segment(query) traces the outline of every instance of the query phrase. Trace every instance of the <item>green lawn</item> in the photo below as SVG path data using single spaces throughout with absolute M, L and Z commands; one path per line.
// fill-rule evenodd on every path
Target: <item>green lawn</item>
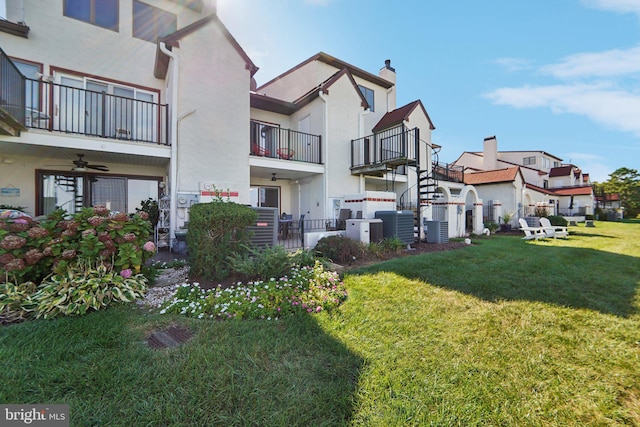
M 385 426 L 437 425 L 571 426 L 640 425 L 640 221 L 620 223 L 596 222 L 596 228 L 571 227 L 572 234 L 568 240 L 525 241 L 513 235 L 478 238 L 470 248 L 400 258 L 351 272 L 345 279 L 350 298 L 337 311 L 276 321 L 204 321 L 142 312 L 133 306 L 122 306 L 76 318 L 41 320 L 0 328 L 0 403 L 69 403 L 73 425 L 192 425 L 325 426 L 344 425 Z M 168 324 L 182 324 L 194 331 L 194 338 L 179 348 L 153 351 L 144 344 L 145 333 Z

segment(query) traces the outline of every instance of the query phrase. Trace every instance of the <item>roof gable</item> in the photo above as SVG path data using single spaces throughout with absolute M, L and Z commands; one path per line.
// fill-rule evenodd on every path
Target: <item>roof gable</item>
M 266 83 L 261 85 L 257 90 L 259 90 L 270 85 L 310 63 L 314 61 L 320 61 L 341 70 L 345 68 L 353 75 L 388 89 L 394 85 L 393 83 L 387 80 L 347 63 L 323 52 L 319 52 L 311 57 L 276 77 Z
M 338 81 L 343 77 L 347 77 L 361 101 L 361 105 L 364 109 L 369 107 L 367 102 L 350 72 L 347 68 L 343 68 L 343 69 L 335 73 L 319 85 L 313 88 L 292 102 L 299 108 L 307 104 L 319 96 L 320 91 L 326 94 L 329 94 L 329 89 Z
M 396 126 L 409 119 L 409 117 L 419 106 L 430 124 L 430 130 L 434 130 L 435 128 L 429 116 L 420 100 L 416 100 L 402 107 L 386 113 L 374 127 L 372 132 L 376 132 Z
M 159 47 L 160 43 L 165 43 L 169 50 L 175 47 L 179 47 L 179 41 L 184 37 L 191 34 L 210 23 L 217 25 L 232 46 L 244 60 L 246 65 L 246 69 L 250 71 L 252 77 L 259 69 L 253 62 L 235 39 L 221 21 L 215 13 L 203 18 L 164 37 L 158 38 L 154 74 L 156 78 L 165 79 L 168 69 L 169 57 L 161 51 Z

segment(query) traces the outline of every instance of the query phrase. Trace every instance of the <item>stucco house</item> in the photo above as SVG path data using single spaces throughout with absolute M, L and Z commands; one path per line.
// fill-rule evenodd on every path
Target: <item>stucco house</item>
M 97 0 L 69 1 L 7 0 L 0 27 L 0 46 L 2 53 L 0 115 L 0 188 L 0 204 L 22 206 L 34 216 L 47 214 L 59 206 L 72 213 L 85 206 L 104 205 L 116 211 L 133 213 L 147 198 L 160 201 L 163 236 L 159 236 L 160 244 L 173 245 L 177 231 L 187 224 L 190 206 L 220 196 L 242 204 L 272 208 L 304 220 L 309 229 L 335 221 L 344 210 L 370 218 L 379 209 L 414 209 L 417 239 L 422 236 L 421 223 L 433 217 L 433 209 L 450 184 L 465 195 L 461 202 L 468 212 L 468 227 L 450 226 L 450 236 L 482 230 L 482 202 L 476 193 L 462 182 L 462 174 L 452 174 L 432 158 L 439 148 L 431 143 L 432 122 L 421 100 L 396 107 L 396 73 L 388 59 L 375 75 L 321 51 L 258 88 L 253 77 L 259 69 L 216 15 L 215 3 L 198 0 Z M 445 207 L 444 219 L 456 220 L 458 210 Z
M 465 152 L 452 164 L 464 168 L 464 182 L 476 187 L 479 196 L 483 201 L 485 219 L 499 222 L 504 212 L 516 215 L 511 224 L 517 224 L 518 217 L 535 216 L 537 211 L 544 210 L 550 215 L 561 215 L 567 217 L 582 217 L 593 214 L 594 196 L 588 173 L 584 173 L 575 165 L 562 163 L 562 159 L 543 151 L 499 151 L 496 136 L 484 138 L 483 152 Z

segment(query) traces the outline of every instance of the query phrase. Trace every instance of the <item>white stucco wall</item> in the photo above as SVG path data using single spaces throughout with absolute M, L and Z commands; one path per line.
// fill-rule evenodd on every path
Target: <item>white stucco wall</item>
M 157 89 L 162 89 L 163 82 L 153 77 L 153 65 L 155 60 L 156 44 L 132 37 L 132 0 L 119 0 L 119 30 L 114 31 L 63 16 L 63 1 L 23 0 L 9 0 L 7 6 L 13 15 L 17 15 L 20 3 L 24 2 L 24 20 L 30 29 L 28 39 L 0 32 L 0 43 L 7 54 L 16 58 L 31 60 L 44 65 L 44 74 L 50 74 L 50 67 L 57 67 L 82 73 Z M 153 5 L 178 15 L 178 29 L 202 17 L 199 13 L 170 1 L 157 0 Z
M 211 23 L 180 40 L 180 48 L 174 48 L 173 52 L 179 56 L 180 65 L 179 78 L 179 111 L 173 112 L 180 121 L 178 127 L 178 177 L 177 188 L 179 192 L 199 191 L 201 182 L 212 182 L 216 187 L 238 192 L 237 203 L 249 204 L 249 125 L 250 117 L 249 94 L 250 74 L 246 67 L 246 62 L 228 41 L 218 26 Z M 216 46 L 206 55 L 201 54 L 211 46 Z

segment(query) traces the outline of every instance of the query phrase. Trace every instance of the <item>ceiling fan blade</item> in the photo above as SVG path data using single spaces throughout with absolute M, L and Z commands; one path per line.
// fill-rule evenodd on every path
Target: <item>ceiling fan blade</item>
M 85 167 L 92 169 L 101 171 L 106 172 L 107 172 L 110 170 L 106 167 L 108 166 L 100 165 L 88 165 Z

